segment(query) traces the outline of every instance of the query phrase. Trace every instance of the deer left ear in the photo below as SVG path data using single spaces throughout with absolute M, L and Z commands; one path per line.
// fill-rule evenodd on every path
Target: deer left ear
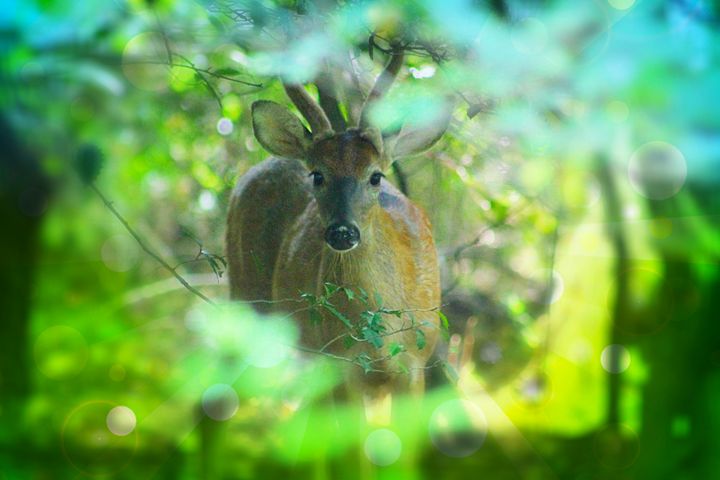
M 312 135 L 303 125 L 300 120 L 285 107 L 270 101 L 259 100 L 252 104 L 252 119 L 255 136 L 262 146 L 275 155 L 289 158 L 304 159 L 306 150 L 312 141 Z
M 440 139 L 447 129 L 452 116 L 452 104 L 449 102 L 445 102 L 440 110 L 431 121 L 420 123 L 407 123 L 403 125 L 398 134 L 391 138 L 385 140 L 386 151 L 389 156 L 393 158 L 415 155 L 427 150 L 431 147 Z

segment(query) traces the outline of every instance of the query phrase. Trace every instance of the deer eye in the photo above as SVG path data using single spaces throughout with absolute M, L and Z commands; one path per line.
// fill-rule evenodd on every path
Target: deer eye
M 370 184 L 374 186 L 378 186 L 379 185 L 381 180 L 384 175 L 380 172 L 376 172 L 371 175 L 370 180 Z
M 313 179 L 313 185 L 315 186 L 319 186 L 323 184 L 324 180 L 323 174 L 318 171 L 314 171 L 310 173 L 310 175 Z

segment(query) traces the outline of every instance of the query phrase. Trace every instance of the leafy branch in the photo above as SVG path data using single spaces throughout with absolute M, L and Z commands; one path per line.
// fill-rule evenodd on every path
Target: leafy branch
M 324 292 L 320 296 L 302 292 L 301 296 L 308 304 L 305 310 L 310 310 L 310 321 L 317 324 L 323 321 L 323 311 L 341 322 L 347 330 L 326 342 L 319 350 L 302 348 L 303 351 L 310 351 L 351 362 L 361 367 L 367 373 L 379 370 L 374 365 L 390 359 L 406 351 L 407 346 L 397 341 L 387 344 L 387 354 L 374 358 L 363 352 L 353 358 L 340 356 L 327 351 L 341 340 L 346 350 L 358 343 L 365 343 L 377 350 L 384 348 L 387 338 L 405 332 L 415 332 L 415 347 L 421 350 L 426 347 L 426 339 L 423 327 L 436 327 L 433 323 L 427 321 L 417 322 L 413 314 L 417 312 L 437 312 L 441 321 L 440 329 L 443 336 L 448 337 L 449 326 L 446 316 L 440 311 L 440 307 L 407 309 L 398 309 L 385 307 L 381 295 L 376 292 L 374 298 L 376 308 L 372 308 L 368 293 L 359 286 L 356 291 L 351 288 L 326 282 L 323 286 Z M 362 309 L 357 318 L 352 319 L 338 309 L 332 300 L 338 295 L 343 295 L 348 302 L 358 302 Z M 404 321 L 400 327 L 389 329 L 385 321 L 385 316 L 393 316 L 399 319 L 407 318 L 410 322 Z M 407 373 L 407 368 L 400 364 L 401 370 Z

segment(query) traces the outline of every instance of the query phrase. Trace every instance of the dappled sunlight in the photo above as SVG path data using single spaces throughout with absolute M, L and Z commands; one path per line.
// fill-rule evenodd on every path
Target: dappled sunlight
M 3 84 L 0 90 L 0 212 L 3 216 L 0 354 L 0 478 L 384 478 L 401 479 L 716 478 L 720 465 L 710 446 L 717 433 L 720 264 L 720 119 L 716 107 L 720 8 L 710 0 L 476 1 L 465 0 L 245 1 L 125 0 L 77 2 L 11 1 L 0 10 Z M 342 219 L 328 242 L 329 215 Z M 246 219 L 240 228 L 232 218 L 239 208 Z

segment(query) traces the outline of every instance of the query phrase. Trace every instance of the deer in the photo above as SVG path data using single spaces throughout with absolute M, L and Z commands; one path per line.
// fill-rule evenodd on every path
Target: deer
M 285 106 L 263 99 L 252 103 L 251 116 L 255 139 L 273 156 L 250 168 L 238 181 L 232 192 L 227 220 L 226 242 L 231 300 L 252 302 L 260 312 L 274 311 L 287 298 L 298 298 L 300 291 L 320 295 L 327 283 L 378 294 L 368 296 L 369 307 L 413 312 L 415 328 L 409 328 L 407 315 L 384 315 L 385 332 L 389 332 L 372 371 L 349 367 L 345 374 L 346 389 L 361 393 L 366 401 L 380 401 L 395 394 L 423 395 L 425 370 L 438 338 L 440 296 L 438 260 L 430 223 L 424 211 L 389 182 L 384 175 L 397 158 L 418 154 L 432 147 L 444 134 L 451 116 L 450 107 L 435 121 L 418 124 L 404 124 L 398 131 L 386 136 L 370 122 L 370 109 L 383 98 L 403 65 L 403 53 L 393 53 L 365 99 L 359 118 L 349 127 L 318 81 L 319 103 L 302 84 L 283 82 L 284 91 L 308 123 L 309 129 Z M 307 309 L 293 315 L 299 329 L 301 346 L 353 357 L 362 353 L 377 356 L 377 350 L 366 342 L 357 342 L 349 348 L 333 340 L 342 337 L 347 327 L 327 313 L 320 322 L 313 322 Z M 357 318 L 366 307 L 343 296 L 334 300 L 335 308 L 348 318 Z M 391 341 L 404 346 L 403 351 L 393 357 L 387 350 Z M 417 328 L 422 330 L 426 345 L 416 345 Z M 397 361 L 408 367 L 401 373 L 395 368 Z

